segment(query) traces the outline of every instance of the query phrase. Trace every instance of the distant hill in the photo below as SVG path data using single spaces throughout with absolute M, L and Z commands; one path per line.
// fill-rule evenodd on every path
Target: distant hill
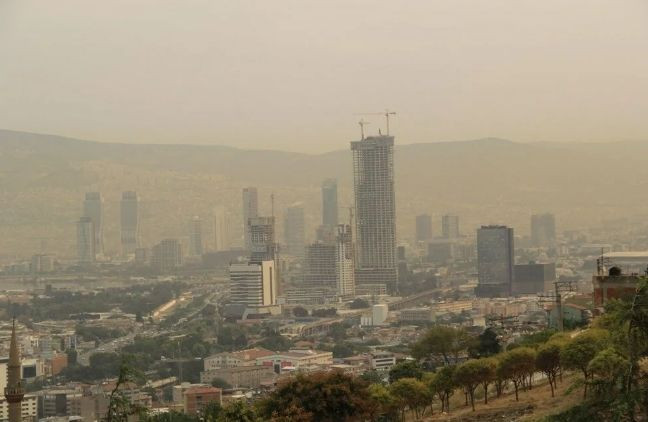
M 143 226 L 145 241 L 149 244 L 164 236 L 183 237 L 186 232 L 186 221 L 192 215 L 200 215 L 207 219 L 214 205 L 226 205 L 231 216 L 233 237 L 238 237 L 241 187 L 248 185 L 259 186 L 262 211 L 269 214 L 269 194 L 275 192 L 277 216 L 288 203 L 303 201 L 307 210 L 309 233 L 320 222 L 319 185 L 324 178 L 338 177 L 342 206 L 347 206 L 352 198 L 351 155 L 348 150 L 313 155 L 269 150 L 246 150 L 222 146 L 167 145 L 99 143 L 48 135 L 0 130 L 0 260 L 31 253 L 46 238 L 47 247 L 62 255 L 72 254 L 74 244 L 74 221 L 78 218 L 84 191 L 100 190 L 106 201 L 106 239 L 109 249 L 118 249 L 118 201 L 121 190 L 137 189 L 143 200 Z M 555 211 L 560 227 L 579 227 L 596 224 L 602 220 L 629 218 L 640 222 L 647 214 L 648 167 L 643 159 L 648 156 L 648 143 L 634 142 L 600 144 L 568 143 L 545 143 L 523 144 L 501 139 L 488 138 L 480 140 L 397 145 L 395 154 L 398 224 L 400 236 L 411 237 L 414 215 L 426 212 L 436 217 L 446 212 L 460 214 L 464 231 L 471 232 L 481 223 L 506 223 L 515 226 L 519 234 L 527 232 L 529 214 L 540 211 Z

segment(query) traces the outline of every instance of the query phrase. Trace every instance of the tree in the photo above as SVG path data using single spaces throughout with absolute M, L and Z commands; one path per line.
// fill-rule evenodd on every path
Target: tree
M 389 372 L 389 381 L 392 383 L 400 379 L 405 378 L 413 378 L 419 380 L 423 377 L 423 371 L 418 362 L 414 361 L 405 361 L 397 364 L 392 367 Z
M 561 346 L 559 342 L 551 341 L 539 347 L 536 357 L 536 368 L 546 375 L 550 385 L 552 398 L 555 394 L 554 390 L 557 387 L 556 382 L 557 376 L 560 370 L 560 358 Z
M 339 342 L 347 338 L 346 331 L 346 327 L 341 323 L 336 322 L 336 323 L 331 324 L 329 331 L 329 335 L 334 341 Z
M 105 417 L 105 422 L 127 422 L 130 416 L 137 415 L 145 415 L 145 409 L 130 402 L 129 396 L 125 394 L 122 387 L 126 386 L 131 383 L 134 383 L 137 377 L 137 372 L 131 364 L 130 359 L 126 356 L 122 356 L 121 359 L 118 376 L 114 386 L 109 396 L 107 413 Z
M 240 400 L 235 400 L 226 405 L 218 415 L 217 422 L 255 422 L 259 421 L 255 411 L 246 401 Z
M 348 357 L 353 355 L 354 353 L 352 348 L 346 344 L 342 343 L 338 344 L 336 344 L 333 348 L 332 352 L 333 354 L 333 358 L 343 358 Z
M 478 357 L 487 357 L 495 355 L 501 351 L 501 346 L 497 337 L 497 335 L 493 329 L 489 327 L 480 334 L 477 339 L 478 344 L 476 350 Z
M 518 392 L 520 387 L 524 385 L 525 380 L 535 372 L 535 361 L 536 357 L 533 349 L 525 347 L 519 347 L 504 353 L 499 360 L 499 365 L 497 369 L 499 376 L 503 379 L 507 379 L 512 381 L 514 385 L 516 401 L 519 400 Z
M 300 306 L 296 306 L 298 307 L 293 308 L 292 312 L 295 317 L 301 318 L 306 317 L 309 315 L 308 311 L 304 308 Z
M 445 365 L 456 364 L 460 354 L 468 349 L 474 342 L 474 338 L 469 335 L 464 329 L 459 329 L 447 326 L 434 326 L 428 330 L 421 340 L 414 344 L 411 351 L 413 356 L 418 359 L 425 359 L 431 356 L 438 359 L 442 359 Z
M 375 370 L 371 370 L 363 373 L 360 377 L 362 379 L 368 383 L 371 384 L 382 384 L 386 381 L 385 380 L 384 374 Z
M 495 366 L 493 362 L 487 359 L 471 359 L 457 366 L 457 367 L 454 373 L 454 380 L 456 384 L 463 387 L 468 394 L 473 412 L 475 410 L 474 401 L 474 397 L 475 389 L 480 385 L 484 385 L 485 393 L 485 400 L 487 404 L 487 387 L 492 382 L 495 377 Z
M 218 422 L 219 417 L 223 412 L 223 407 L 217 402 L 213 401 L 206 404 L 200 411 L 201 420 L 204 422 Z
M 381 383 L 371 384 L 368 388 L 369 394 L 371 399 L 376 406 L 372 408 L 372 412 L 369 417 L 372 421 L 380 417 L 384 420 L 395 420 L 398 413 L 398 403 L 395 397 L 391 394 L 389 389 Z
M 399 408 L 401 409 L 401 417 L 404 421 L 404 413 L 407 408 L 414 412 L 417 420 L 424 416 L 426 407 L 432 402 L 429 390 L 425 384 L 414 378 L 401 378 L 390 385 L 389 390 L 390 394 L 394 397 L 399 404 Z
M 311 414 L 314 422 L 327 421 L 361 420 L 373 412 L 373 403 L 369 394 L 366 382 L 359 378 L 346 374 L 341 371 L 333 371 L 308 374 L 299 373 L 294 377 L 280 382 L 276 389 L 260 402 L 259 409 L 261 419 L 268 420 L 275 418 L 286 418 L 290 416 L 287 412 L 296 409 L 303 413 Z
M 629 366 L 629 361 L 612 348 L 610 347 L 597 353 L 595 357 L 588 363 L 588 370 L 592 378 L 591 382 L 595 388 L 596 392 L 599 397 L 607 398 L 612 397 L 615 387 L 622 386 L 624 377 L 627 373 Z
M 587 383 L 590 377 L 589 363 L 596 355 L 600 351 L 606 346 L 609 335 L 607 331 L 599 329 L 589 329 L 572 339 L 564 345 L 560 353 L 560 360 L 563 368 L 578 370 L 583 374 L 584 380 L 584 398 L 587 398 Z
M 370 304 L 365 300 L 360 298 L 356 298 L 358 299 L 353 300 L 350 305 L 349 305 L 351 309 L 362 309 L 369 308 Z
M 223 389 L 231 389 L 232 387 L 226 380 L 217 377 L 217 378 L 212 379 L 211 384 L 214 388 L 215 387 Z
M 433 375 L 435 376 L 427 377 L 428 388 L 439 397 L 442 407 L 442 411 L 449 412 L 450 410 L 450 398 L 454 393 L 456 386 L 454 379 L 455 366 L 444 366 Z

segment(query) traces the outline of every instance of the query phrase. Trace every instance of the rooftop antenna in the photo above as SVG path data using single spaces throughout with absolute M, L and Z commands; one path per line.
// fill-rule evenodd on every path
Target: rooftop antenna
M 364 130 L 364 126 L 368 125 L 371 122 L 368 122 L 361 118 L 359 122 L 358 123 L 360 127 L 361 133 L 361 140 L 364 140 L 365 138 Z

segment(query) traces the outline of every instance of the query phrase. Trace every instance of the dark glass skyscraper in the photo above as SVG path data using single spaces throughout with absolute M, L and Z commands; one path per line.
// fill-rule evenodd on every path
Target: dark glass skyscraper
M 475 292 L 478 297 L 505 297 L 510 296 L 511 292 L 514 270 L 514 246 L 513 229 L 505 226 L 482 226 L 477 232 L 478 276 L 478 286 Z
M 338 208 L 337 185 L 337 181 L 334 179 L 328 179 L 323 182 L 321 187 L 322 195 L 322 225 L 330 227 L 336 227 L 338 224 Z

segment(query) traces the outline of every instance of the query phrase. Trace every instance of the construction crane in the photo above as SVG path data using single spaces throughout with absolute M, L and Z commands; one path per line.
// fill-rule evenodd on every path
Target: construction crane
M 368 122 L 361 118 L 359 122 L 358 123 L 360 127 L 361 131 L 361 140 L 363 140 L 365 139 L 364 130 L 364 126 L 368 125 L 371 122 Z
M 386 135 L 389 136 L 390 132 L 390 126 L 389 124 L 390 116 L 396 115 L 396 112 L 391 111 L 387 109 L 383 112 L 375 113 L 356 113 L 359 115 L 378 115 L 383 116 L 385 117 L 386 125 Z

